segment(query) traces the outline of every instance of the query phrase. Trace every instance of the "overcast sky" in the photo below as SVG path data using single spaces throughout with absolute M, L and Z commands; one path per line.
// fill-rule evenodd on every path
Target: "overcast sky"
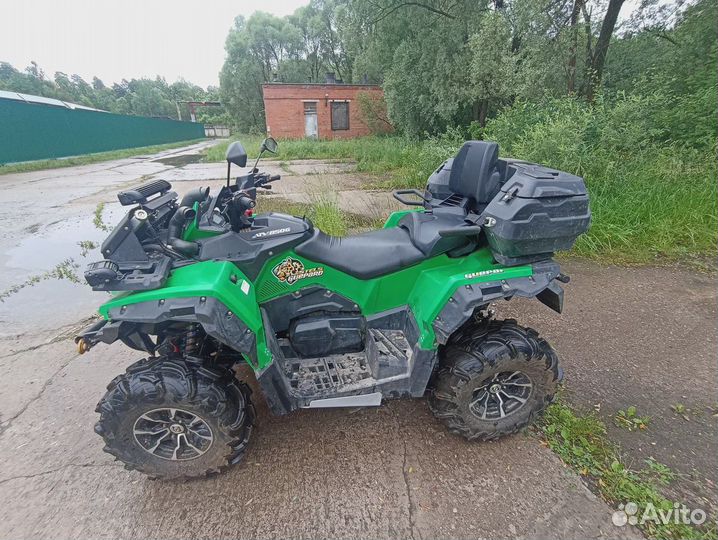
M 204 87 L 218 84 L 218 73 L 224 61 L 224 41 L 236 15 L 247 15 L 258 9 L 278 15 L 288 15 L 309 0 L 264 0 L 260 2 L 240 0 L 4 0 L 0 9 L 0 61 L 8 62 L 22 70 L 34 59 L 51 78 L 55 71 L 79 74 L 89 82 L 95 74 L 107 84 L 131 78 L 163 76 L 171 83 L 180 77 Z
M 0 11 L 0 61 L 7 61 L 22 71 L 34 59 L 50 78 L 58 71 L 80 75 L 89 82 L 95 74 L 107 84 L 133 78 L 163 76 L 171 83 L 180 77 L 204 87 L 218 84 L 218 74 L 224 60 L 224 41 L 235 17 L 240 14 L 247 16 L 258 9 L 281 16 L 289 14 L 310 0 L 264 0 L 260 1 L 236 0 L 2 0 Z M 626 18 L 640 0 L 627 0 L 620 17 Z

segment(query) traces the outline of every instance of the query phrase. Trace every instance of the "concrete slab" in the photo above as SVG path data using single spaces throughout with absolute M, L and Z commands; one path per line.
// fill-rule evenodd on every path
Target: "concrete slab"
M 448 434 L 431 416 L 423 400 L 391 402 L 378 409 L 303 411 L 278 419 L 269 416 L 259 392 L 254 393 L 259 407 L 258 426 L 245 462 L 218 477 L 186 483 L 150 481 L 119 466 L 101 451 L 102 440 L 93 433 L 94 407 L 106 384 L 138 356 L 120 345 L 95 349 L 88 355 L 78 357 L 69 338 L 79 320 L 88 317 L 105 297 L 81 284 L 50 280 L 7 297 L 0 308 L 0 506 L 4 509 L 0 538 L 37 537 L 96 538 L 359 538 L 374 537 L 427 538 L 512 538 L 639 537 L 635 530 L 614 528 L 610 521 L 612 509 L 590 493 L 576 476 L 533 436 L 519 435 L 490 444 L 472 444 Z M 613 433 L 637 460 L 652 454 L 672 465 L 683 461 L 704 487 L 715 470 L 715 416 L 708 412 L 676 423 L 666 407 L 681 399 L 695 411 L 708 408 L 716 394 L 715 279 L 675 269 L 619 269 L 569 261 L 565 266 L 575 279 L 567 289 L 566 313 L 560 318 L 536 302 L 503 303 L 501 313 L 518 315 L 523 323 L 537 327 L 555 344 L 564 361 L 570 398 L 588 406 L 599 403 L 608 424 L 616 410 L 634 404 L 656 419 L 647 432 L 639 434 Z M 180 193 L 199 185 L 222 186 L 226 165 L 191 163 L 202 145 L 103 164 L 0 177 L 4 194 L 0 206 L 0 292 L 70 257 L 83 264 L 98 257 L 92 250 L 82 258 L 77 241 L 105 237 L 91 222 L 98 201 L 112 203 L 117 190 L 150 178 L 168 178 Z M 336 193 L 340 206 L 347 211 L 383 214 L 401 206 L 388 194 L 360 189 L 368 177 L 352 171 L 349 164 L 267 162 L 265 169 L 284 176 L 274 191 L 280 196 L 308 202 L 314 194 Z M 713 499 L 703 487 L 680 494 L 707 503 Z M 123 209 L 115 202 L 102 215 L 113 224 Z M 253 385 L 251 372 L 241 372 Z
M 534 438 L 520 435 L 491 444 L 473 444 L 447 433 L 430 414 L 423 400 L 391 402 L 379 409 L 306 411 L 279 418 L 270 417 L 258 392 L 258 425 L 244 463 L 217 477 L 191 482 L 150 481 L 138 473 L 126 471 L 101 450 L 101 439 L 93 434 L 94 405 L 109 380 L 137 356 L 115 344 L 79 358 L 66 341 L 15 354 L 2 365 L 16 385 L 27 385 L 29 377 L 35 389 L 0 404 L 12 414 L 3 420 L 0 438 L 0 503 L 6 515 L 0 524 L 0 538 L 36 537 L 77 538 L 380 538 L 514 538 L 637 537 L 632 530 L 616 530 L 610 522 L 611 510 L 583 486 L 578 478 Z

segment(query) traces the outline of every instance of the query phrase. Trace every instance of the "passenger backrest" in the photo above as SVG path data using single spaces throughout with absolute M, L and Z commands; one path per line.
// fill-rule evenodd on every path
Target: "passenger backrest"
M 467 141 L 460 149 L 453 161 L 449 181 L 449 187 L 452 192 L 472 199 L 481 206 L 489 203 L 498 191 L 503 180 L 505 169 L 502 162 L 498 159 L 499 148 L 497 143 L 481 141 Z

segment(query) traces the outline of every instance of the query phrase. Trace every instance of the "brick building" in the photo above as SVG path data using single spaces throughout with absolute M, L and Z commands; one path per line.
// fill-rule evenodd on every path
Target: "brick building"
M 367 93 L 374 99 L 382 98 L 383 94 L 381 87 L 376 85 L 360 85 L 335 83 L 330 76 L 326 84 L 307 84 L 269 83 L 263 85 L 263 94 L 267 133 L 276 138 L 298 138 L 309 137 L 325 139 L 351 138 L 371 134 L 370 130 L 362 115 L 358 100 L 360 94 Z

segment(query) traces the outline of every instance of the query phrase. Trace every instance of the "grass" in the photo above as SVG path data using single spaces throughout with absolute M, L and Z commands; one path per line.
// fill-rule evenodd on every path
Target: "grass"
M 657 511 L 667 512 L 674 509 L 674 503 L 661 493 L 661 488 L 671 484 L 677 475 L 668 467 L 651 459 L 646 461 L 644 469 L 635 470 L 626 465 L 617 446 L 608 439 L 605 424 L 593 413 L 583 413 L 572 408 L 560 400 L 548 408 L 540 424 L 540 428 L 546 443 L 566 464 L 570 466 L 599 491 L 603 498 L 614 507 L 632 502 L 637 504 L 639 519 L 650 503 Z M 638 525 L 650 538 L 663 539 L 707 539 L 717 537 L 716 524 L 709 518 L 701 527 L 672 521 L 665 523 L 650 521 Z
M 381 227 L 383 221 L 379 218 L 375 218 L 364 215 L 355 214 L 341 210 L 335 197 L 322 193 L 310 194 L 311 203 L 302 203 L 291 201 L 285 198 L 274 196 L 265 196 L 258 199 L 257 211 L 262 212 L 279 212 L 287 214 L 308 217 L 319 228 L 326 233 L 335 236 L 341 236 Z
M 547 122 L 534 124 L 522 138 L 503 133 L 510 128 L 501 125 L 486 133 L 493 140 L 507 139 L 502 154 L 538 162 L 584 177 L 590 194 L 592 214 L 592 226 L 588 233 L 580 236 L 571 254 L 604 262 L 628 264 L 658 264 L 679 262 L 700 268 L 713 268 L 718 240 L 718 195 L 716 189 L 716 164 L 713 152 L 669 145 L 646 144 L 616 148 L 605 142 L 584 144 L 577 140 L 582 133 L 578 127 Z M 276 158 L 284 162 L 294 159 L 338 159 L 355 161 L 357 171 L 377 175 L 368 187 L 390 189 L 413 187 L 423 189 L 429 175 L 446 158 L 453 156 L 463 142 L 462 133 L 451 131 L 444 135 L 419 141 L 399 136 L 366 137 L 348 140 L 281 140 Z M 250 156 L 256 155 L 262 138 L 258 136 L 237 136 L 245 143 Z M 222 161 L 227 144 L 220 144 L 208 150 L 206 160 Z
M 644 430 L 648 429 L 648 426 L 650 422 L 650 417 L 646 416 L 641 416 L 637 414 L 637 410 L 635 406 L 631 406 L 624 410 L 619 410 L 614 418 L 614 422 L 617 427 L 620 427 L 629 431 Z
M 413 177 L 413 173 L 416 169 L 416 154 L 421 150 L 422 142 L 397 136 L 370 136 L 347 140 L 313 140 L 309 139 L 293 140 L 280 140 L 278 153 L 271 157 L 288 167 L 287 161 L 301 159 L 346 160 L 356 162 L 356 171 L 400 178 L 405 182 L 407 177 Z M 258 152 L 263 137 L 254 135 L 237 135 L 232 139 L 241 140 L 251 160 Z M 211 162 L 223 161 L 226 150 L 229 143 L 225 142 L 207 149 L 204 160 Z M 418 178 L 410 181 L 416 183 Z
M 589 233 L 579 238 L 574 249 L 577 255 L 596 259 L 605 258 L 616 262 L 641 263 L 667 261 L 689 262 L 693 259 L 715 257 L 718 225 L 718 206 L 716 202 L 715 165 L 714 156 L 683 148 L 680 155 L 669 148 L 650 148 L 625 154 L 610 155 L 606 152 L 595 152 L 592 160 L 574 166 L 573 171 L 585 177 L 591 198 L 593 221 Z M 571 164 L 565 161 L 553 166 L 566 170 Z
M 96 207 L 93 216 L 93 223 L 96 228 L 105 232 L 109 232 L 112 230 L 112 226 L 106 224 L 103 218 L 103 215 L 105 204 L 104 202 L 99 202 Z
M 155 153 L 170 149 L 178 148 L 202 141 L 205 139 L 196 139 L 193 140 L 166 144 L 116 150 L 63 158 L 33 161 L 13 164 L 4 165 L 0 164 L 0 175 L 76 166 L 84 165 L 101 162 L 131 157 L 139 155 Z

